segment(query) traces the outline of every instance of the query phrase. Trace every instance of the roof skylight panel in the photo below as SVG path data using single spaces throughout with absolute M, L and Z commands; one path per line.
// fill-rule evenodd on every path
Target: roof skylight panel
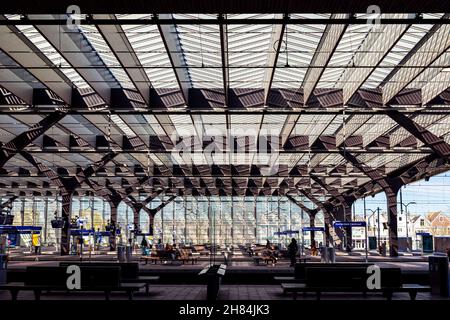
M 247 135 L 255 137 L 257 136 L 260 126 L 262 115 L 230 115 L 231 128 L 232 134 L 241 135 Z
M 334 166 L 339 164 L 343 162 L 344 160 L 344 158 L 339 154 L 328 154 L 325 158 L 321 160 L 318 164 L 323 165 L 330 165 Z
M 312 137 L 316 137 L 322 133 L 322 132 L 334 117 L 334 115 L 301 115 L 297 122 L 296 126 L 295 126 L 293 134 L 300 135 L 306 135 L 310 136 L 310 142 L 309 140 L 310 146 L 314 142 Z
M 411 25 L 408 29 L 404 35 L 400 39 L 392 49 L 384 58 L 380 63 L 380 67 L 376 68 L 362 86 L 363 87 L 370 88 L 379 87 L 386 78 L 401 61 L 414 47 L 429 31 L 432 27 L 432 25 Z
M 160 125 L 158 121 L 155 117 L 154 115 L 150 115 L 147 114 L 143 115 L 146 120 L 156 135 L 166 135 L 166 133 L 162 126 Z
M 136 135 L 132 129 L 124 122 L 120 116 L 113 114 L 111 116 L 111 121 L 122 131 L 129 137 L 136 137 Z
M 277 88 L 292 87 L 300 87 L 307 70 L 306 67 L 310 64 L 325 29 L 326 25 L 290 25 L 288 24 L 285 30 L 286 34 L 283 38 L 284 43 L 281 48 L 277 63 L 278 68 L 276 68 L 273 80 L 273 87 Z M 305 18 L 305 15 L 290 15 L 290 17 L 296 19 Z M 322 15 L 322 17 L 329 18 L 329 15 Z M 274 50 L 273 48 L 269 48 L 269 50 Z
M 109 68 L 109 70 L 117 80 L 123 88 L 135 89 L 133 84 L 119 62 L 116 58 L 114 54 L 110 49 L 108 45 L 103 37 L 95 26 L 91 25 L 80 25 L 79 29 L 80 28 L 85 36 L 93 47 L 96 52 L 100 57 L 105 65 Z
M 226 116 L 224 115 L 206 114 L 202 114 L 201 116 L 201 120 L 203 124 L 204 132 L 206 136 L 226 136 L 227 132 L 226 123 Z
M 336 145 L 340 145 L 344 140 L 344 138 L 346 138 L 354 134 L 355 131 L 363 125 L 367 121 L 373 116 L 370 115 L 353 115 L 346 121 L 345 126 L 344 126 L 343 122 L 342 125 L 336 133 L 335 132 L 336 138 Z
M 322 76 L 317 85 L 320 88 L 333 87 L 345 71 L 347 66 L 352 63 L 352 58 L 366 38 L 367 34 L 373 26 L 371 24 L 363 25 L 349 25 L 331 58 Z
M 427 128 L 429 131 L 440 137 L 446 135 L 450 132 L 450 120 L 448 116 L 443 116 L 441 119 L 437 120 L 431 125 Z
M 418 75 L 406 88 L 423 88 L 428 85 L 431 86 L 435 86 L 438 88 L 436 90 L 428 89 L 434 91 L 435 95 L 440 94 L 436 91 L 443 91 L 448 87 L 450 79 L 450 73 L 445 72 L 441 74 L 443 68 L 450 65 L 450 49 L 449 49 L 444 53 L 437 59 L 423 72 Z M 436 85 L 435 81 L 442 82 L 443 86 Z M 422 92 L 424 99 L 424 92 Z M 426 98 L 432 98 L 431 96 Z
M 170 118 L 177 131 L 178 136 L 196 136 L 196 130 L 192 122 L 192 118 L 188 115 L 182 115 L 177 114 L 175 115 L 169 115 Z
M 419 115 L 415 117 L 414 116 L 414 121 L 420 125 L 426 128 L 427 128 L 436 121 L 437 121 L 444 116 L 441 115 Z M 403 140 L 404 139 L 410 136 L 410 133 L 402 127 L 397 127 L 395 131 L 390 134 L 390 140 L 391 146 L 393 146 L 397 144 Z M 421 144 L 420 140 L 417 144 Z
M 264 77 L 265 67 L 267 60 L 267 55 L 272 37 L 273 25 L 228 25 L 228 55 L 230 70 L 229 68 L 230 87 L 234 88 L 239 87 L 258 88 L 262 88 Z M 236 18 L 246 17 L 249 19 L 256 18 L 274 18 L 274 14 L 256 15 L 252 16 L 246 15 L 229 15 L 229 19 Z
M 301 164 L 305 164 L 308 159 L 309 161 L 309 158 L 304 154 L 294 153 L 289 155 L 289 161 L 288 163 L 289 167 L 293 167 L 293 166 Z
M 56 66 L 60 67 L 60 71 L 78 88 L 88 88 L 90 87 L 71 65 L 58 53 L 57 49 L 52 46 L 40 33 L 37 29 L 30 25 L 16 25 L 17 29 L 20 31 Z M 21 15 L 6 15 L 7 19 L 12 20 L 19 20 Z
M 122 28 L 146 73 L 150 80 L 154 88 L 176 88 L 178 85 L 176 77 L 157 26 L 148 24 L 149 25 L 123 25 Z M 129 15 L 117 15 L 117 19 L 130 19 Z M 138 15 L 139 19 L 147 19 L 151 17 L 150 15 Z
M 189 73 L 191 77 L 194 87 L 214 87 L 223 88 L 222 63 L 219 25 L 177 25 L 178 34 L 184 57 L 189 68 Z M 209 19 L 218 17 L 215 15 L 201 15 L 173 14 L 176 19 L 190 18 L 191 19 L 205 18 Z
M 421 159 L 424 158 L 424 154 L 416 154 L 410 153 L 408 154 L 396 155 L 392 155 L 392 158 L 391 158 L 387 160 L 390 160 L 385 163 L 385 170 L 386 174 L 387 174 L 401 167 L 405 166 Z
M 148 155 L 153 163 L 156 165 L 163 165 L 163 163 L 155 154 L 151 153 L 148 154 Z
M 337 131 L 343 124 L 343 115 L 339 114 L 340 115 L 335 115 L 332 120 L 329 121 L 328 125 L 324 128 L 322 132 L 319 133 L 319 135 L 335 135 Z
M 128 124 L 128 126 L 132 127 L 135 134 L 139 136 L 145 141 L 147 136 L 151 135 L 155 135 L 155 132 L 151 126 L 146 120 L 144 116 L 145 115 L 133 115 L 129 114 L 129 115 L 122 114 L 120 115 L 124 122 Z
M 393 128 L 397 125 L 395 121 L 388 117 L 384 115 L 373 115 L 369 121 L 361 125 L 354 133 L 354 135 L 361 135 L 363 138 L 363 146 L 366 146 L 380 136 L 384 134 Z
M 288 116 L 286 115 L 281 115 L 269 114 L 264 116 L 263 122 L 261 128 L 261 135 L 275 136 L 279 136 Z

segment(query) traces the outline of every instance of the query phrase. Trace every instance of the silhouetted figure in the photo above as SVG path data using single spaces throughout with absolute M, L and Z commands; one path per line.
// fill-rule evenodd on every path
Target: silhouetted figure
M 156 247 L 157 250 L 164 250 L 164 246 L 161 241 L 161 239 L 159 239 L 157 244 Z
M 296 255 L 298 251 L 298 247 L 297 242 L 295 238 L 292 238 L 291 242 L 288 246 L 288 253 L 291 262 L 290 265 L 292 268 L 295 264 L 296 260 Z

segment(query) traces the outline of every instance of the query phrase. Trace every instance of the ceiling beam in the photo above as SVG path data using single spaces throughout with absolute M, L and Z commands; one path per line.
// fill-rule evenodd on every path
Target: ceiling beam
M 265 105 L 268 105 L 268 99 L 277 65 L 278 58 L 282 47 L 283 42 L 283 38 L 286 28 L 286 24 L 273 25 L 272 36 L 270 43 L 272 45 L 269 53 L 267 59 L 267 64 L 266 64 L 269 68 L 265 69 L 263 84 L 264 90 L 264 101 Z M 275 14 L 276 19 L 284 18 L 288 23 L 289 17 L 288 15 Z M 286 46 L 286 52 L 288 49 Z M 273 47 L 273 51 L 271 50 Z
M 228 34 L 227 25 L 220 24 L 219 29 L 220 35 L 221 51 L 222 69 L 223 83 L 223 87 L 225 98 L 225 106 L 229 106 L 229 69 L 228 46 Z M 219 14 L 218 21 L 227 21 L 226 15 Z

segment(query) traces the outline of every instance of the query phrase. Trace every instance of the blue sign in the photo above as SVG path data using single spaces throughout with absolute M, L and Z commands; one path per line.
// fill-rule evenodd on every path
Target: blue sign
M 344 227 L 364 227 L 366 226 L 366 222 L 364 221 L 338 221 L 334 222 L 334 224 L 335 229 L 337 227 L 341 228 Z
M 416 235 L 423 236 L 429 236 L 430 234 L 431 233 L 423 232 L 417 232 Z
M 99 232 L 95 232 L 94 235 L 97 236 L 110 236 L 111 232 L 107 231 L 101 231 Z
M 40 233 L 42 229 L 42 227 L 30 226 L 18 226 L 4 225 L 0 225 L 0 233 L 13 233 L 26 234 L 34 232 L 35 233 Z
M 319 231 L 323 232 L 324 230 L 324 228 L 322 227 L 304 227 L 303 226 L 302 231 Z
M 300 232 L 297 230 L 284 230 L 286 231 L 276 232 L 275 231 L 274 235 L 284 235 L 297 234 Z
M 74 229 L 70 230 L 70 235 L 75 236 L 85 235 L 89 235 L 94 233 L 94 230 L 90 229 L 92 230 L 72 230 Z

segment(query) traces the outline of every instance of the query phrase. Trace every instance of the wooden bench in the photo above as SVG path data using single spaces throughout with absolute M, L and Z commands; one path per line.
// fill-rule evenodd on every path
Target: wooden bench
M 156 265 L 158 261 L 161 261 L 159 256 L 141 256 L 140 259 L 141 260 L 145 261 L 145 265 L 146 263 L 147 265 L 149 260 L 150 262 L 155 264 Z
M 180 249 L 180 254 L 179 261 L 180 259 L 183 263 L 189 263 L 189 261 L 191 261 L 193 266 L 193 264 L 198 262 L 198 256 L 192 254 L 192 250 L 190 249 Z
M 256 256 L 254 257 L 253 258 L 254 262 L 256 265 L 260 265 L 260 262 L 263 261 L 268 265 L 270 260 L 274 265 L 277 261 L 277 259 L 269 256 Z
M 284 294 L 289 292 L 293 293 L 293 299 L 297 299 L 297 293 L 301 292 L 305 294 L 309 292 L 314 292 L 319 301 L 323 292 L 361 292 L 364 296 L 369 292 L 381 292 L 389 300 L 391 300 L 394 292 L 407 292 L 411 300 L 415 300 L 418 292 L 428 292 L 432 289 L 428 286 L 424 286 L 416 284 L 401 284 L 401 269 L 397 268 L 385 268 L 381 269 L 381 284 L 380 289 L 369 289 L 366 282 L 369 275 L 366 268 L 356 267 L 350 267 L 346 268 L 338 267 L 312 267 L 306 269 L 306 276 L 305 283 L 282 283 L 281 286 Z
M 0 290 L 9 290 L 12 300 L 17 300 L 18 293 L 21 291 L 34 291 L 35 300 L 39 300 L 43 291 L 90 292 L 104 292 L 106 300 L 109 300 L 111 292 L 118 291 L 126 292 L 132 301 L 134 292 L 139 290 L 146 285 L 143 283 L 135 283 L 121 282 L 120 275 L 120 267 L 92 267 L 80 266 L 81 276 L 81 288 L 77 289 L 69 290 L 66 283 L 69 276 L 67 273 L 67 268 L 62 266 L 54 267 L 31 266 L 26 268 L 25 278 L 25 282 L 13 282 L 0 286 Z
M 193 245 L 193 250 L 194 248 L 195 252 L 200 253 L 200 255 L 207 255 L 207 257 L 210 253 L 210 250 L 206 249 L 206 247 L 204 246 L 199 245 L 195 245 L 194 247 Z
M 120 281 L 124 283 L 144 283 L 145 285 L 146 294 L 149 295 L 149 288 L 150 284 L 158 282 L 160 278 L 159 276 L 139 276 L 139 267 L 138 263 L 119 263 L 97 262 L 83 262 L 85 263 L 77 262 L 73 263 L 69 262 L 61 262 L 59 265 L 66 268 L 70 265 L 86 266 L 100 267 L 120 267 Z

